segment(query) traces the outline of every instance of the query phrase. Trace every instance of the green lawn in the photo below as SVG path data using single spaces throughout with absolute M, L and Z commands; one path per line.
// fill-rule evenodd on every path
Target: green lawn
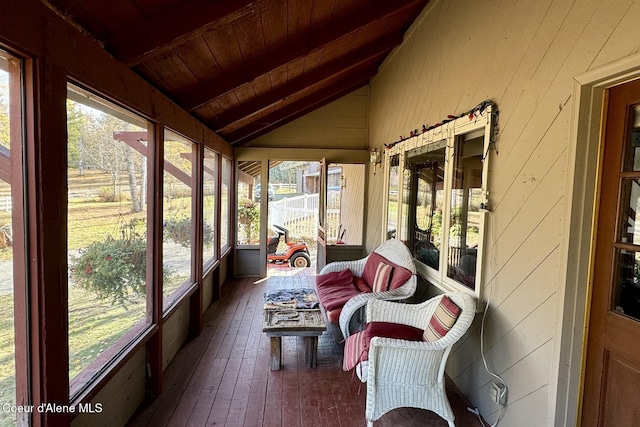
M 74 285 L 70 281 L 69 286 L 69 347 L 70 351 L 69 374 L 72 379 L 129 330 L 132 326 L 145 317 L 146 309 L 144 296 L 124 307 L 120 305 L 112 305 L 110 301 L 98 300 L 93 294 Z M 131 213 L 130 201 L 103 202 L 91 195 L 106 182 L 110 179 L 108 175 L 93 171 L 87 171 L 83 177 L 70 173 L 69 178 L 69 192 L 83 195 L 69 199 L 69 231 L 68 250 L 74 252 L 107 235 L 118 237 L 120 224 L 127 223 L 133 219 L 146 220 L 147 212 Z M 13 294 L 2 294 L 0 298 L 0 405 L 7 402 L 11 403 L 15 402 L 15 388 L 14 377 L 15 363 L 13 315 Z M 190 217 L 191 197 L 175 197 L 165 205 L 165 218 Z M 15 418 L 12 414 L 0 411 L 0 426 L 15 425 Z M 173 291 L 181 282 L 180 277 L 172 277 L 165 292 Z M 0 249 L 0 261 L 10 261 L 12 256 L 11 249 Z M 0 226 L 10 224 L 10 212 L 0 211 Z M 136 232 L 144 233 L 146 229 L 141 229 Z

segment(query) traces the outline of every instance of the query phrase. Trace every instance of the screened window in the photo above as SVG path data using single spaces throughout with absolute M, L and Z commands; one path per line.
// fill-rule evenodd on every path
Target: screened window
M 221 187 L 221 198 L 220 202 L 221 206 L 220 231 L 220 244 L 221 250 L 228 248 L 230 244 L 229 240 L 230 216 L 230 193 L 231 171 L 231 161 L 223 156 L 222 160 Z
M 26 334 L 26 322 L 27 312 L 15 312 L 14 300 L 26 300 L 24 274 L 13 274 L 24 270 L 24 246 L 21 238 L 24 234 L 22 175 L 20 169 L 23 147 L 21 127 L 22 119 L 21 98 L 22 74 L 21 61 L 0 50 L 0 260 L 3 266 L 0 272 L 0 401 L 10 406 L 18 404 L 27 404 L 27 401 L 16 401 L 16 375 L 26 376 L 27 367 L 25 360 L 27 339 L 16 340 L 16 330 L 22 330 L 21 336 Z M 0 425 L 26 424 L 27 415 L 3 410 L 0 414 Z M 19 390 L 18 394 L 26 398 L 26 390 Z M 22 359 L 21 367 L 17 368 L 16 359 Z M 22 342 L 21 346 L 16 347 L 16 341 Z
M 76 86 L 69 84 L 67 100 L 68 231 L 69 284 L 68 288 L 69 356 L 70 391 L 72 398 L 107 368 L 110 362 L 138 336 L 151 321 L 147 308 L 147 294 L 151 291 L 147 284 L 146 268 L 148 244 L 147 235 L 147 163 L 150 135 L 147 122 L 134 114 Z
M 192 266 L 192 245 L 195 235 L 195 225 L 192 220 L 194 207 L 195 189 L 193 177 L 193 162 L 196 152 L 194 143 L 171 131 L 165 129 L 164 136 L 163 202 L 163 305 L 165 310 L 173 304 L 193 281 Z
M 215 232 L 216 228 L 217 181 L 218 181 L 218 157 L 215 152 L 205 147 L 203 165 L 203 259 L 203 263 L 205 267 L 212 264 L 216 260 L 217 252 Z
M 244 179 L 238 179 L 236 191 L 237 199 L 237 231 L 237 245 L 258 245 L 260 242 L 260 229 L 261 209 L 260 196 L 262 193 L 260 175 L 254 176 L 246 174 Z M 243 163 L 243 167 L 253 171 L 255 170 L 260 171 L 261 161 L 250 161 Z

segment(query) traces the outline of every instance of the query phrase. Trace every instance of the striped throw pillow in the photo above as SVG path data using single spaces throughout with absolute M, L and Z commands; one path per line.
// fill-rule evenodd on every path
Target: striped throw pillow
M 373 292 L 383 292 L 388 290 L 388 286 L 390 281 L 393 270 L 392 266 L 383 262 L 380 262 L 377 267 L 376 272 L 374 278 L 374 282 L 371 287 Z
M 428 342 L 432 342 L 444 337 L 449 330 L 453 327 L 460 313 L 460 309 L 451 299 L 446 296 L 443 296 L 431 318 L 427 328 L 424 331 L 423 339 Z
M 368 348 L 365 345 L 365 331 L 361 331 L 352 335 L 351 335 L 346 339 L 343 357 L 343 370 L 348 371 L 354 368 L 360 362 L 367 359 Z

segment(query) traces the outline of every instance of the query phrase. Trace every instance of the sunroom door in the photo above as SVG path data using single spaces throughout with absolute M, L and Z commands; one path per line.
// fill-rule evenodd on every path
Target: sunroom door
M 640 378 L 640 80 L 611 88 L 606 113 L 604 149 L 593 283 L 589 328 L 582 420 L 582 426 L 638 426 Z

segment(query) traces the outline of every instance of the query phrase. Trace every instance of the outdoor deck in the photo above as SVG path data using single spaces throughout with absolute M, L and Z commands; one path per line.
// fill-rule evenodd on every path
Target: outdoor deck
M 341 369 L 343 345 L 338 327 L 329 323 L 327 331 L 319 338 L 318 353 L 318 366 L 314 369 L 305 367 L 303 338 L 283 337 L 283 370 L 269 371 L 269 340 L 262 331 L 263 292 L 268 288 L 313 287 L 315 278 L 313 269 L 295 269 L 276 267 L 270 269 L 270 277 L 266 279 L 237 279 L 225 285 L 220 299 L 206 311 L 204 332 L 180 351 L 165 373 L 165 392 L 130 421 L 130 426 L 264 426 L 268 427 L 317 426 L 365 426 L 365 410 L 366 384 L 358 393 L 359 381 Z M 446 422 L 430 411 L 402 408 L 390 412 L 376 422 L 376 426 L 447 426 Z M 468 427 L 481 426 L 477 418 L 466 410 L 467 402 L 452 384 L 448 384 L 449 398 L 456 414 L 456 425 Z

